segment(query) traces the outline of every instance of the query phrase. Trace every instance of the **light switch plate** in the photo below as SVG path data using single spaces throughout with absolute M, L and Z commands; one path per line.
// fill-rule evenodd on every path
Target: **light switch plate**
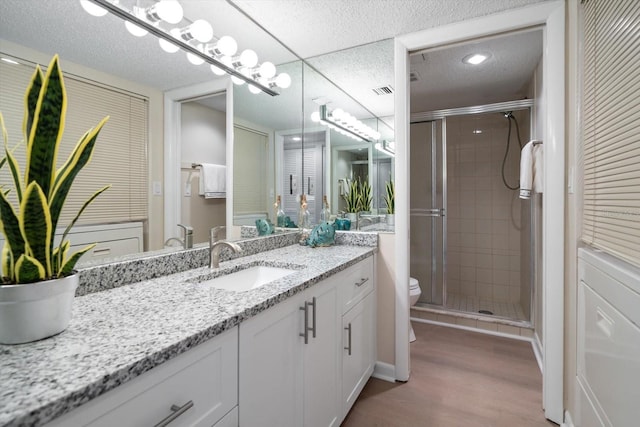
M 159 181 L 153 181 L 152 188 L 152 192 L 154 196 L 161 196 L 162 194 L 162 183 Z

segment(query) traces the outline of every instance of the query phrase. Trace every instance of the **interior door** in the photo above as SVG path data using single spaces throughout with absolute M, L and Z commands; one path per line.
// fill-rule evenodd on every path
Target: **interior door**
M 446 160 L 444 155 L 443 120 L 438 120 L 411 124 L 410 131 L 411 174 L 410 199 L 410 275 L 419 281 L 422 292 L 418 302 L 441 305 L 446 303 L 445 263 L 446 243 L 446 218 L 445 214 L 446 194 L 444 190 L 445 182 Z

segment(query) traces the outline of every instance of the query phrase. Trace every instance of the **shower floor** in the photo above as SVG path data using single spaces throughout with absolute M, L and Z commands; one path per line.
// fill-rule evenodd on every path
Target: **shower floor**
M 477 313 L 481 310 L 486 310 L 492 312 L 494 316 L 502 317 L 517 320 L 528 320 L 525 315 L 519 303 L 497 302 L 490 299 L 481 298 L 476 296 L 468 296 L 450 293 L 447 296 L 447 302 L 446 307 L 449 309 L 466 312 Z

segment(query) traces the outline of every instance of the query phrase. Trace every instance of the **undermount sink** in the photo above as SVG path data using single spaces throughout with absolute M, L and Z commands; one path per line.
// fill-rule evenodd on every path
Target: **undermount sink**
M 198 280 L 200 286 L 233 291 L 240 292 L 252 290 L 299 271 L 295 269 L 257 265 L 240 270 L 235 272 L 204 280 Z

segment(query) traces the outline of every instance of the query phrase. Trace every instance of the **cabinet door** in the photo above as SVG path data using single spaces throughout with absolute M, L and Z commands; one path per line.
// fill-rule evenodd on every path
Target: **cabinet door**
M 339 291 L 336 281 L 329 279 L 323 283 L 311 288 L 306 294 L 306 302 L 312 302 L 315 306 L 309 307 L 307 315 L 309 324 L 315 332 L 309 331 L 308 343 L 304 347 L 304 427 L 319 427 L 338 426 L 341 409 L 339 374 L 340 342 L 341 316 L 339 304 Z M 315 316 L 312 314 L 315 308 Z
M 302 423 L 303 406 L 302 401 L 303 375 L 302 376 L 303 349 L 301 333 L 302 329 L 303 312 L 299 308 L 304 299 L 300 296 L 291 298 L 240 324 L 239 357 L 239 425 L 245 427 L 277 426 L 282 427 L 301 427 Z
M 342 394 L 343 418 L 347 414 L 371 375 L 373 371 L 375 360 L 375 306 L 375 293 L 371 293 L 357 304 L 343 316 L 343 341 L 344 345 L 342 361 Z

